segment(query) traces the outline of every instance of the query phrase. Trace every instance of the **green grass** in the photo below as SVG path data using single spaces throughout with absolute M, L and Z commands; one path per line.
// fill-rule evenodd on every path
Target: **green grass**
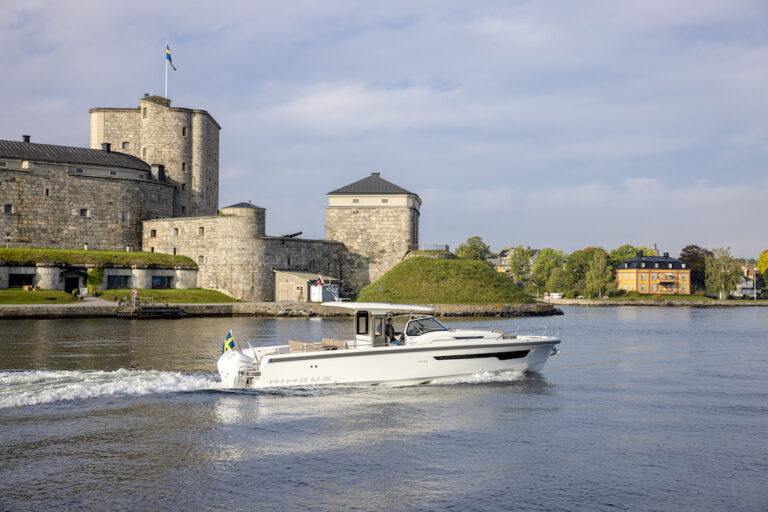
M 196 289 L 138 289 L 138 295 L 145 298 L 152 297 L 159 299 L 167 299 L 169 303 L 222 303 L 241 302 L 220 292 L 212 290 L 202 289 L 194 288 Z M 131 296 L 132 289 L 109 289 L 97 292 L 98 296 L 103 299 L 113 301 L 116 299 L 123 299 Z
M 81 264 L 90 264 L 102 266 L 126 266 L 141 265 L 164 266 L 196 266 L 193 260 L 185 256 L 177 256 L 159 253 L 140 252 L 104 251 L 73 249 L 32 248 L 18 247 L 16 248 L 0 248 L 0 260 L 10 263 L 21 264 L 48 263 Z
M 43 290 L 39 291 L 25 291 L 21 289 L 5 289 L 0 291 L 0 304 L 61 304 L 75 302 L 76 298 L 73 295 L 60 291 Z
M 427 256 L 442 255 L 447 255 L 454 256 L 452 252 L 441 250 L 413 250 L 409 254 L 414 256 L 423 255 Z
M 501 273 L 497 272 L 483 262 L 475 260 L 453 259 L 437 259 L 426 257 L 414 257 L 405 260 L 393 268 L 378 280 L 362 289 L 358 294 L 357 301 L 366 301 L 425 304 L 494 304 L 531 303 L 533 299 Z

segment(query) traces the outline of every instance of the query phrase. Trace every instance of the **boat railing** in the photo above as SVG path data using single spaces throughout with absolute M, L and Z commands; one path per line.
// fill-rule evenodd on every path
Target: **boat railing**
M 528 326 L 518 326 L 515 330 L 507 331 L 502 334 L 502 338 L 507 339 L 511 339 L 519 337 L 535 336 L 540 337 L 559 337 L 560 332 L 560 328 L 557 328 L 556 333 L 553 328 L 551 329 L 545 325 L 532 325 Z

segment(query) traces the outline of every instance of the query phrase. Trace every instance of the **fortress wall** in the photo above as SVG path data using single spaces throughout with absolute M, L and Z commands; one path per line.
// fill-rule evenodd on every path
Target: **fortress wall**
M 401 261 L 408 250 L 409 244 L 418 244 L 418 228 L 419 210 L 408 207 L 342 207 L 328 206 L 326 210 L 326 239 L 344 243 L 347 249 L 344 263 L 346 284 L 353 290 L 357 290 L 379 278 L 392 267 Z
M 225 215 L 179 219 L 160 219 L 144 222 L 143 237 L 144 250 L 173 254 L 175 248 L 176 254 L 189 256 L 199 265 L 196 286 L 220 291 L 241 300 L 256 301 L 274 300 L 274 269 L 303 270 L 339 276 L 341 268 L 343 246 L 338 243 L 314 240 L 276 238 L 264 236 L 265 209 L 247 208 L 224 208 Z
M 141 221 L 152 218 L 170 216 L 172 212 L 173 188 L 167 184 L 151 181 L 122 178 L 74 175 L 63 165 L 29 163 L 29 170 L 0 170 L 0 204 L 14 204 L 15 213 L 9 214 L 0 213 L 0 232 L 4 235 L 10 231 L 11 245 L 62 248 L 83 248 L 86 243 L 90 249 L 111 250 L 124 250 L 126 246 L 141 247 Z M 81 216 L 81 209 L 87 210 L 87 216 Z
M 139 109 L 123 109 L 99 108 L 91 110 L 91 148 L 100 149 L 103 142 L 111 143 L 113 150 L 133 155 L 150 164 L 164 164 L 167 180 L 176 187 L 173 210 L 175 216 L 215 215 L 218 207 L 218 184 L 219 126 L 206 111 L 170 107 L 170 100 L 156 96 L 146 96 L 139 100 Z M 123 150 L 123 142 L 129 142 L 130 147 Z

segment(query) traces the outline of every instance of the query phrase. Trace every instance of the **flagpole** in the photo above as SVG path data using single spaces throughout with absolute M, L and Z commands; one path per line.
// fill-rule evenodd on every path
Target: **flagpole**
M 165 67 L 165 96 L 163 97 L 167 98 L 168 97 L 167 90 L 168 62 L 167 54 L 168 53 L 164 53 Z M 168 45 L 168 41 L 166 41 L 166 52 L 167 52 Z

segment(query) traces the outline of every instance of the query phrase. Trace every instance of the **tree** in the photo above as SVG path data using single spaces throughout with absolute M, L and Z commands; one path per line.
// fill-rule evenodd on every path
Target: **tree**
M 548 248 L 543 248 L 538 253 L 533 268 L 533 282 L 542 287 L 546 285 L 554 269 L 558 268 L 562 269 L 566 259 L 565 253 L 560 250 Z
M 760 274 L 765 274 L 768 270 L 768 250 L 764 250 L 759 256 L 756 266 Z
M 571 254 L 566 261 L 564 269 L 570 275 L 569 278 L 572 282 L 572 286 L 578 289 L 584 289 L 586 285 L 585 277 L 596 252 L 600 252 L 608 258 L 607 252 L 601 247 L 589 247 L 582 250 L 576 251 Z
M 489 246 L 485 244 L 480 236 L 474 236 L 469 238 L 468 238 L 466 242 L 459 245 L 456 251 L 457 256 L 464 259 L 471 259 L 485 261 L 492 256 Z
M 712 250 L 713 256 L 707 258 L 705 263 L 706 269 L 706 287 L 710 295 L 717 295 L 720 300 L 726 299 L 729 293 L 737 288 L 742 279 L 743 274 L 740 262 L 732 257 L 730 251 L 730 247 L 726 248 L 720 248 Z
M 573 288 L 574 284 L 569 273 L 560 267 L 556 267 L 552 271 L 546 283 L 545 291 L 552 292 L 564 292 Z
M 531 269 L 531 265 L 532 251 L 523 247 L 521 244 L 517 246 L 509 252 L 510 272 L 514 278 L 515 281 L 522 281 L 530 277 Z
M 629 259 L 637 256 L 638 252 L 642 251 L 644 256 L 653 256 L 654 254 L 651 250 L 645 247 L 639 247 L 628 244 L 626 244 L 610 251 L 608 258 L 609 258 L 609 263 L 613 269 L 617 269 L 620 264 Z
M 601 297 L 608 287 L 613 281 L 612 269 L 609 264 L 608 259 L 608 255 L 603 251 L 593 251 L 591 260 L 588 267 L 585 277 L 585 290 L 593 295 L 597 295 Z
M 706 259 L 714 256 L 712 251 L 697 245 L 688 245 L 681 250 L 679 260 L 686 264 L 687 268 L 691 269 L 691 285 L 692 291 L 702 290 L 706 289 Z
M 86 283 L 89 293 L 92 294 L 100 287 L 103 282 L 104 274 L 104 269 L 99 267 L 95 267 L 87 270 L 87 278 Z

